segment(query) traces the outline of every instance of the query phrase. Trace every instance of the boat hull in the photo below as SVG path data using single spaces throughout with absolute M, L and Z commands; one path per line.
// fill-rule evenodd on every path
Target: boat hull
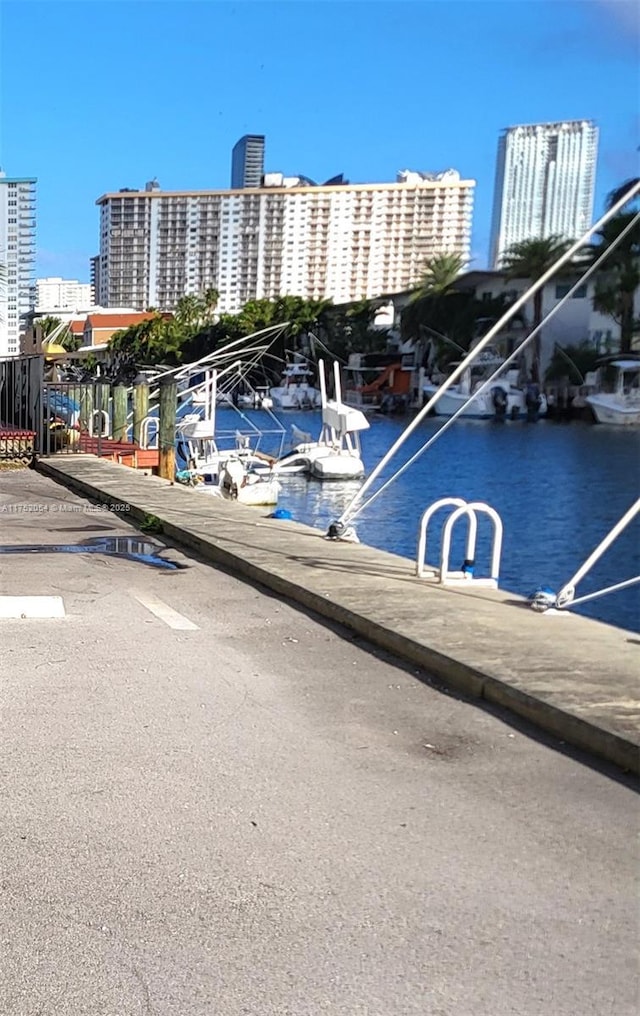
M 330 455 L 317 458 L 311 462 L 310 472 L 313 477 L 320 480 L 344 480 L 361 479 L 365 474 L 364 466 L 361 460 L 355 456 L 349 455 Z
M 500 418 L 494 402 L 492 389 L 473 397 L 467 406 L 461 411 L 460 415 L 466 418 L 490 420 Z M 528 415 L 528 410 L 525 393 L 518 389 L 507 389 L 501 385 L 496 385 L 495 388 L 501 388 L 506 394 L 506 410 L 501 416 L 506 419 L 525 419 Z M 457 413 L 470 397 L 453 389 L 449 389 L 442 394 L 434 408 L 434 414 L 438 416 L 451 417 Z M 546 414 L 547 408 L 546 398 L 542 395 L 537 415 L 542 416 Z M 424 394 L 427 399 L 432 397 L 438 389 L 434 386 L 424 386 Z
M 270 389 L 270 395 L 273 405 L 282 410 L 298 410 L 308 408 L 316 408 L 320 406 L 321 400 L 320 393 L 316 389 L 306 386 L 291 385 L 284 388 L 279 387 Z
M 619 426 L 640 427 L 640 404 L 628 405 L 616 404 L 611 400 L 594 395 L 586 397 L 586 403 L 590 406 L 597 423 Z
M 222 495 L 225 499 L 237 501 L 238 503 L 250 506 L 273 506 L 277 505 L 281 488 L 279 482 L 272 480 L 260 480 L 254 483 L 248 483 L 244 486 L 239 488 L 236 493 L 227 491 L 225 487 L 220 488 Z

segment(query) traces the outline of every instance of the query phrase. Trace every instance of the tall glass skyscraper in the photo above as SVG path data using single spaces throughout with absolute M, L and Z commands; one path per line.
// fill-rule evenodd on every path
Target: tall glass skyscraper
M 577 120 L 508 127 L 501 135 L 498 147 L 491 235 L 490 267 L 497 269 L 503 254 L 512 244 L 529 239 L 559 235 L 568 239 L 575 239 L 587 229 L 592 220 L 598 136 L 598 129 L 592 120 Z
M 231 189 L 239 189 L 260 187 L 264 169 L 265 136 L 259 135 L 245 135 L 237 142 L 232 151 Z

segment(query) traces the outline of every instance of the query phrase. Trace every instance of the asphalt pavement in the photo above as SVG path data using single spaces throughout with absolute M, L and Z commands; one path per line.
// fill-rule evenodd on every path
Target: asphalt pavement
M 182 567 L 171 569 L 104 553 L 128 544 L 97 545 L 106 538 L 147 539 L 129 527 L 125 516 L 95 508 L 40 475 L 25 471 L 0 474 L 0 596 L 60 596 L 64 618 L 0 621 L 0 720 L 2 737 L 0 799 L 0 1012 L 4 1016 L 310 1016 L 632 1016 L 638 1003 L 638 802 L 632 787 L 533 737 L 498 715 L 444 693 L 355 639 L 222 572 L 170 548 L 161 557 Z M 4 548 L 78 545 L 89 540 L 88 552 L 7 553 Z

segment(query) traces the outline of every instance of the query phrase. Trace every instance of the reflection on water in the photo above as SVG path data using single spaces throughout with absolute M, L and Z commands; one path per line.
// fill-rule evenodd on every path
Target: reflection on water
M 453 496 L 486 501 L 499 511 L 505 527 L 500 586 L 527 596 L 542 584 L 558 591 L 639 495 L 640 431 L 578 423 L 567 425 L 548 422 L 496 424 L 471 420 L 458 422 L 355 522 L 361 541 L 413 559 L 420 516 L 427 506 L 440 497 Z M 321 482 L 283 475 L 280 506 L 291 511 L 294 519 L 325 530 L 349 502 L 360 482 Z M 633 522 L 579 585 L 579 596 L 640 573 L 640 521 Z M 634 587 L 578 607 L 587 615 L 633 630 L 640 630 L 640 589 Z M 372 416 L 370 429 L 362 435 L 364 462 L 369 473 L 404 428 L 405 420 Z M 436 431 L 440 422 L 431 418 L 418 427 L 382 478 L 389 476 Z M 283 423 L 319 434 L 320 413 L 281 413 Z M 480 521 L 477 561 L 488 560 L 490 529 Z M 464 557 L 463 526 L 454 535 L 451 558 L 453 566 Z M 265 414 L 248 414 L 257 422 Z
M 93 553 L 131 560 L 156 567 L 176 571 L 180 566 L 159 556 L 164 547 L 153 542 L 136 537 L 96 537 L 78 544 L 32 544 L 0 546 L 0 555 L 23 554 L 82 554 Z

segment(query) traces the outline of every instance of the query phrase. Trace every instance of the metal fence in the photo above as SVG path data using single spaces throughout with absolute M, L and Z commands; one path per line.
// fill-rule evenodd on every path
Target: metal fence
M 42 399 L 43 357 L 38 355 L 0 359 L 0 455 L 4 459 L 28 459 L 41 450 L 45 427 Z
M 74 382 L 47 381 L 43 385 L 43 410 L 46 424 L 44 428 L 41 449 L 42 454 L 91 452 L 102 455 L 104 439 L 111 437 L 111 384 L 102 381 Z

